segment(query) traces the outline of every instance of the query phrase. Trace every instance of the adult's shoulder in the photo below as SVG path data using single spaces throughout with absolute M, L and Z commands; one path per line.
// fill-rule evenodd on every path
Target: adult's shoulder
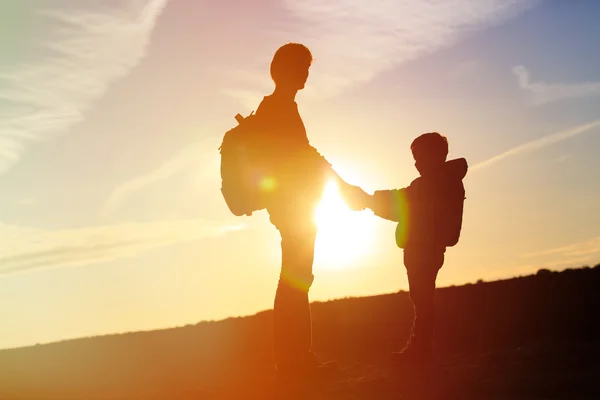
M 264 110 L 269 110 L 269 108 L 271 108 L 272 103 L 271 96 L 269 95 L 266 96 L 265 95 L 259 104 L 256 111 L 257 115 L 260 111 L 262 113 L 266 111 Z
M 275 96 L 271 95 L 266 95 L 268 96 L 264 96 L 257 110 L 257 114 L 260 113 L 264 115 L 269 115 L 273 117 L 279 116 L 287 114 L 289 110 L 289 106 L 283 102 Z
M 270 95 L 264 96 L 259 106 L 258 110 L 268 111 L 272 111 L 278 113 L 283 113 L 288 112 L 295 109 L 297 110 L 297 105 L 295 101 L 290 101 L 279 96 L 272 94 Z

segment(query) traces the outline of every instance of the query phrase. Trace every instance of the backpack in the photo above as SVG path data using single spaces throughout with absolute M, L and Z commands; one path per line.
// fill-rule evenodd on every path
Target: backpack
M 401 196 L 401 192 L 396 192 L 396 198 L 390 197 L 387 201 L 392 202 L 388 208 L 393 204 L 396 209 L 394 213 L 383 218 L 392 217 L 399 223 L 396 229 L 396 242 L 399 247 L 404 248 L 409 237 L 415 238 L 418 243 L 427 242 L 431 239 L 437 244 L 447 247 L 455 246 L 459 241 L 462 228 L 463 215 L 465 196 L 465 189 L 462 180 L 467 173 L 468 167 L 466 160 L 462 158 L 446 162 L 444 174 L 442 180 L 420 177 L 414 180 L 409 187 L 410 194 Z
M 393 214 L 389 214 L 376 213 L 384 218 L 397 221 L 399 222 L 396 228 L 395 234 L 398 247 L 405 248 L 408 237 L 417 234 L 419 238 L 419 242 L 426 236 L 431 237 L 433 234 L 436 242 L 446 247 L 450 247 L 454 246 L 458 243 L 462 227 L 463 214 L 465 195 L 464 185 L 461 181 L 460 184 L 449 185 L 440 194 L 444 196 L 437 200 L 433 209 L 429 208 L 425 213 L 426 217 L 415 220 L 412 210 L 415 206 L 408 201 L 404 200 L 403 205 L 397 204 L 391 207 L 387 207 Z M 413 199 L 413 201 L 419 202 L 424 200 Z M 423 210 L 418 214 L 423 216 Z
M 219 148 L 221 159 L 220 172 L 222 181 L 221 192 L 230 211 L 237 216 L 245 215 L 250 216 L 254 212 L 265 208 L 263 197 L 260 190 L 260 179 L 262 175 L 258 167 L 259 151 L 257 144 L 258 133 L 256 116 L 253 112 L 245 118 L 239 114 L 235 115 L 238 125 L 228 131 L 224 135 L 222 143 Z
M 442 227 L 444 243 L 447 247 L 451 247 L 457 244 L 459 240 L 462 227 L 465 193 L 464 184 L 461 181 L 460 185 L 455 185 L 449 195 L 445 200 L 444 205 L 444 223 Z

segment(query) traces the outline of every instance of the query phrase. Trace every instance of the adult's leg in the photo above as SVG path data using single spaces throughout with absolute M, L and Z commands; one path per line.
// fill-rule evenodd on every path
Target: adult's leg
M 278 225 L 281 236 L 282 266 L 274 303 L 274 333 L 276 362 L 280 370 L 292 371 L 306 368 L 311 361 L 312 332 L 310 307 L 308 293 L 313 281 L 312 265 L 313 265 L 315 241 L 317 230 L 310 217 L 308 222 L 296 219 L 292 222 Z

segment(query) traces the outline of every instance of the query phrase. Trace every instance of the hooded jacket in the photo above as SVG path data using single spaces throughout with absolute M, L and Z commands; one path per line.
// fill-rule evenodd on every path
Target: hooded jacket
M 447 161 L 438 169 L 415 179 L 408 187 L 400 189 L 376 191 L 373 198 L 373 205 L 372 209 L 376 215 L 386 219 L 398 222 L 396 230 L 396 241 L 398 246 L 409 251 L 445 252 L 446 247 L 455 245 L 459 239 L 462 221 L 465 192 L 462 180 L 466 176 L 468 165 L 464 158 Z

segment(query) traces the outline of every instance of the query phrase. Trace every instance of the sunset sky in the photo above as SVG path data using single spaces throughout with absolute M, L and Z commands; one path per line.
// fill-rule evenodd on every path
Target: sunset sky
M 559 269 L 600 263 L 600 23 L 600 1 L 420 0 L 411 1 L 303 0 L 218 1 L 166 0 L 25 0 L 0 2 L 0 322 L 0 349 L 79 337 L 181 326 L 204 320 L 251 314 L 271 307 L 280 268 L 279 236 L 264 211 L 242 218 L 230 214 L 220 194 L 218 146 L 224 132 L 235 125 L 234 114 L 249 114 L 272 89 L 268 66 L 277 47 L 291 41 L 308 45 L 315 58 L 306 89 L 296 97 L 311 141 L 346 181 L 372 191 L 407 186 L 417 175 L 408 145 L 422 132 L 438 131 L 449 137 L 450 158 L 465 157 L 471 166 L 465 181 L 467 196 L 461 242 L 449 250 L 437 283 L 442 286 L 529 274 L 541 268 Z M 369 211 L 354 213 L 344 208 L 334 186 L 327 188 L 318 218 L 322 228 L 317 243 L 312 300 L 387 293 L 408 288 L 401 252 L 394 243 L 394 224 L 376 217 Z

